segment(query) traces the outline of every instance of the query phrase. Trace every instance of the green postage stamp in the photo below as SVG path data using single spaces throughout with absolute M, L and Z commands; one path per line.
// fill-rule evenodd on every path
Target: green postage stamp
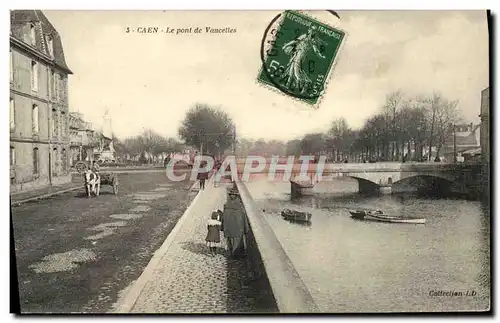
M 345 38 L 345 32 L 327 25 L 296 11 L 285 11 L 280 17 L 281 21 L 273 26 L 276 17 L 267 28 L 261 44 L 261 52 L 262 68 L 257 81 L 314 106 L 318 105 L 327 83 L 342 44 Z

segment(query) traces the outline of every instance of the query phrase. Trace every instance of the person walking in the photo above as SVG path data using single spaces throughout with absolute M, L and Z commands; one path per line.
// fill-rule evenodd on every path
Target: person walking
M 91 169 L 94 173 L 99 174 L 100 168 L 96 161 L 94 161 L 93 160 Z
M 218 179 L 216 175 L 219 170 L 221 166 L 221 162 L 218 160 L 216 160 L 213 167 L 214 185 L 214 187 L 218 187 Z
M 207 245 L 210 249 L 210 252 L 212 256 L 216 254 L 218 244 L 221 242 L 220 237 L 220 230 L 222 223 L 218 220 L 219 218 L 219 213 L 218 211 L 214 211 L 211 215 L 211 219 L 208 221 L 207 226 L 207 235 L 205 240 L 207 244 Z
M 199 180 L 200 184 L 200 190 L 204 190 L 205 188 L 205 183 L 208 178 L 208 172 L 204 171 L 200 171 L 199 173 L 198 171 L 197 179 Z M 200 166 L 204 168 L 206 165 L 206 163 L 204 163 Z
M 226 239 L 228 250 L 228 257 L 243 255 L 246 248 L 246 235 L 250 229 L 245 215 L 242 209 L 241 202 L 236 194 L 231 190 L 230 190 L 228 199 L 225 206 L 222 218 L 223 232 Z

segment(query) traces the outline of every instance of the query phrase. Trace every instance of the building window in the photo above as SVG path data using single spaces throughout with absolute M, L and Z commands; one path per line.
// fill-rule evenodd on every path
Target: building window
M 14 80 L 14 68 L 13 57 L 13 53 L 14 52 L 10 51 L 10 82 L 13 82 Z
M 53 98 L 54 96 L 54 88 L 55 88 L 54 84 L 55 80 L 54 71 L 53 69 L 50 69 L 49 78 L 49 94 L 50 98 Z
M 11 146 L 10 149 L 10 165 L 13 166 L 16 164 L 15 148 Z
M 33 151 L 33 174 L 37 175 L 38 173 L 39 175 L 39 152 L 38 148 L 34 148 Z
M 32 45 L 35 45 L 36 43 L 36 31 L 35 26 L 32 22 L 32 24 L 30 24 L 30 40 Z
M 52 58 L 54 55 L 53 44 L 53 40 L 51 35 L 49 35 L 45 38 L 47 38 L 47 44 L 49 53 Z
M 67 80 L 65 76 L 63 75 L 61 75 L 61 81 L 60 79 L 61 85 L 60 83 L 61 94 L 60 99 L 64 102 L 68 101 L 67 100 Z
M 39 110 L 37 105 L 35 103 L 32 107 L 32 129 L 34 134 L 38 133 L 39 131 Z
M 49 69 L 48 72 L 48 94 L 49 100 L 52 96 L 52 69 Z
M 52 134 L 55 136 L 57 136 L 57 113 L 56 109 L 53 109 L 52 112 L 51 125 L 52 123 Z
M 31 64 L 31 80 L 32 90 L 34 91 L 38 91 L 38 73 L 39 67 L 38 69 L 38 64 L 36 61 L 32 61 Z
M 54 91 L 56 100 L 60 99 L 59 98 L 59 74 L 55 73 L 54 74 L 53 80 L 54 84 Z
M 10 98 L 10 109 L 9 107 L 10 113 L 10 129 L 11 131 L 15 129 L 15 107 L 14 98 Z
M 63 172 L 66 172 L 67 168 L 67 158 L 66 149 L 62 149 L 62 157 L 61 155 L 62 161 L 62 168 Z
M 60 115 L 61 121 L 61 135 L 64 136 L 67 134 L 66 127 L 66 117 L 64 112 L 62 110 L 61 113 L 61 117 Z

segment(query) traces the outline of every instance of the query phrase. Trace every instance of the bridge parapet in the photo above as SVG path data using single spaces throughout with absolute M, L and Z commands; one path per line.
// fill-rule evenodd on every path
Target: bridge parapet
M 401 170 L 405 172 L 415 172 L 422 171 L 420 172 L 437 171 L 458 171 L 466 169 L 471 169 L 477 166 L 474 164 L 464 164 L 442 163 L 434 163 L 428 162 L 430 163 L 409 163 L 401 164 Z
M 235 181 L 257 246 L 277 305 L 280 312 L 289 313 L 310 313 L 319 311 L 308 289 L 300 277 L 294 266 L 273 231 L 256 205 L 244 182 Z
M 325 174 L 336 173 L 361 173 L 394 172 L 419 172 L 442 171 L 449 171 L 458 170 L 472 167 L 469 165 L 463 165 L 439 163 L 427 162 L 421 163 L 380 162 L 375 163 L 335 163 L 317 164 L 309 163 L 307 170 L 307 173 L 321 173 Z M 277 164 L 275 168 L 277 172 L 284 172 L 285 169 L 289 169 L 293 174 L 299 174 L 302 170 L 302 164 L 298 163 L 295 163 L 290 165 L 284 164 Z M 239 160 L 237 163 L 237 170 L 240 174 L 244 172 L 246 167 L 252 167 L 251 172 L 256 173 L 257 164 L 247 166 L 244 161 Z M 266 165 L 257 173 L 267 173 L 272 170 L 271 165 L 271 160 L 266 160 Z

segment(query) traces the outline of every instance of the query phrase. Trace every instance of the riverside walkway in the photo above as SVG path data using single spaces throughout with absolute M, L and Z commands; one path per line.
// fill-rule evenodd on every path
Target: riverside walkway
M 207 232 L 206 224 L 213 210 L 218 208 L 222 210 L 226 200 L 226 186 L 214 187 L 211 179 L 204 190 L 199 192 L 195 199 L 169 236 L 155 254 L 139 279 L 125 291 L 121 299 L 115 304 L 114 313 L 207 313 L 266 312 L 266 306 L 263 302 L 259 288 L 250 282 L 247 276 L 246 260 L 227 259 L 225 251 L 225 241 L 222 242 L 222 247 L 215 256 L 210 254 L 204 240 Z

